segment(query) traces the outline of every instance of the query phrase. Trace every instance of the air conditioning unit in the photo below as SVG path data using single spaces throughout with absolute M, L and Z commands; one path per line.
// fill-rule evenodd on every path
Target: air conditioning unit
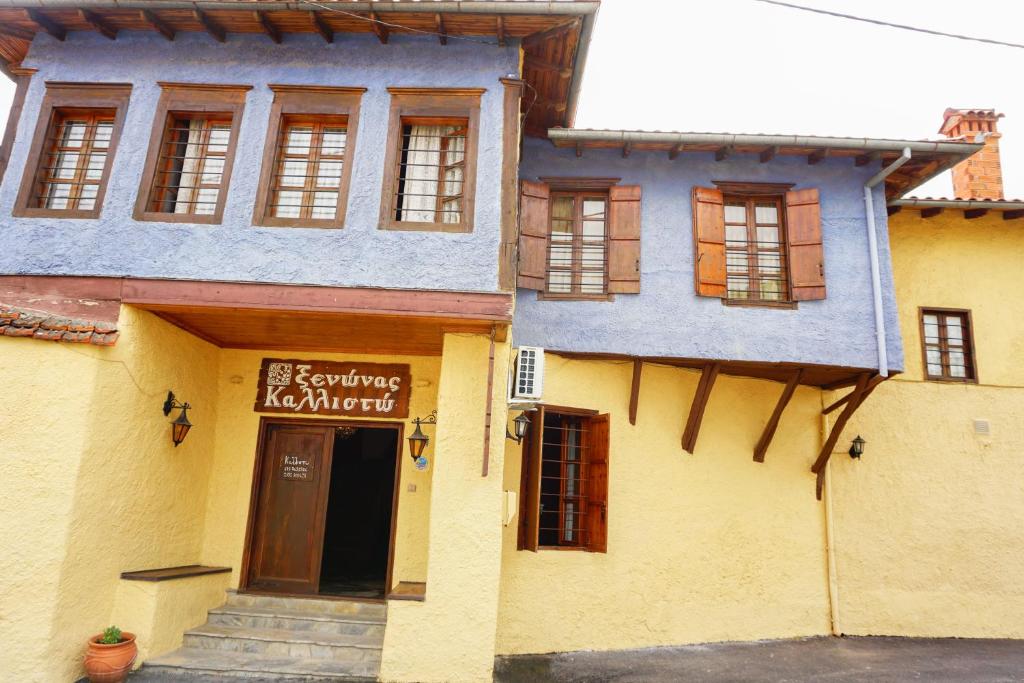
M 540 347 L 531 347 L 523 346 L 518 348 L 517 354 L 513 367 L 513 374 L 511 384 L 511 400 L 517 400 L 536 401 L 541 399 L 543 390 L 544 364 L 544 349 Z

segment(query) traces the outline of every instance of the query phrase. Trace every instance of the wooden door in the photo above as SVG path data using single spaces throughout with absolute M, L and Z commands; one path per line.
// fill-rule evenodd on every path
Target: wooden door
M 325 518 L 329 490 L 334 428 L 318 426 L 270 424 L 261 457 L 260 479 L 247 586 L 252 589 L 289 593 L 317 593 L 319 586 Z

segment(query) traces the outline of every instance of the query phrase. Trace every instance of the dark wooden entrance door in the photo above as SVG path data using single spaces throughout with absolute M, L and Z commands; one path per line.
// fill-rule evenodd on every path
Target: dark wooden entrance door
M 329 487 L 334 428 L 326 426 L 269 424 L 261 455 L 260 482 L 252 540 L 247 586 L 252 589 L 291 593 L 314 593 L 318 592 L 323 545 L 324 525 Z

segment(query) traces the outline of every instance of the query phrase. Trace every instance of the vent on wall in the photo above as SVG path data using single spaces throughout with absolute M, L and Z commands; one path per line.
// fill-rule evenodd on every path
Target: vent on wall
M 990 435 L 990 424 L 988 420 L 976 419 L 973 422 L 974 430 L 975 434 L 980 435 L 986 436 Z
M 513 369 L 514 375 L 513 377 L 511 399 L 541 400 L 543 388 L 544 362 L 544 349 L 539 347 L 524 347 L 519 347 Z

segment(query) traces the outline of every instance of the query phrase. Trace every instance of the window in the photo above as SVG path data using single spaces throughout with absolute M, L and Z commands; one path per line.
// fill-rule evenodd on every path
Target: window
M 556 193 L 551 196 L 551 226 L 549 242 L 546 292 L 556 294 L 603 294 L 607 292 L 606 280 L 607 268 L 606 258 L 607 252 L 606 241 L 607 197 L 589 193 Z
M 945 309 L 921 309 L 921 326 L 925 371 L 926 378 L 930 380 L 973 382 L 977 381 L 974 353 L 973 337 L 970 312 L 965 310 Z
M 386 229 L 431 230 L 468 233 L 472 228 L 480 97 L 484 91 L 479 89 L 451 89 L 429 90 L 413 88 L 389 88 L 392 98 L 388 156 L 382 206 L 381 227 Z
M 267 226 L 341 228 L 344 222 L 351 163 L 360 99 L 365 89 L 321 86 L 270 85 L 275 94 L 270 118 L 259 191 L 254 216 L 254 224 Z
M 161 83 L 163 90 L 158 106 L 152 138 L 135 213 L 136 219 L 176 222 L 219 223 L 222 217 L 235 151 L 245 95 L 250 86 Z
M 524 549 L 557 548 L 606 552 L 607 541 L 608 416 L 580 410 L 542 407 L 534 414 L 523 452 L 523 467 L 520 547 Z
M 794 306 L 797 301 L 825 299 L 824 255 L 818 189 L 787 190 L 791 185 L 715 181 L 717 188 L 694 187 L 692 197 L 695 246 L 695 282 L 697 295 L 720 298 L 727 303 Z
M 98 217 L 127 103 L 132 86 L 116 84 L 74 84 L 49 82 L 20 194 L 15 215 L 24 215 L 88 218 Z

